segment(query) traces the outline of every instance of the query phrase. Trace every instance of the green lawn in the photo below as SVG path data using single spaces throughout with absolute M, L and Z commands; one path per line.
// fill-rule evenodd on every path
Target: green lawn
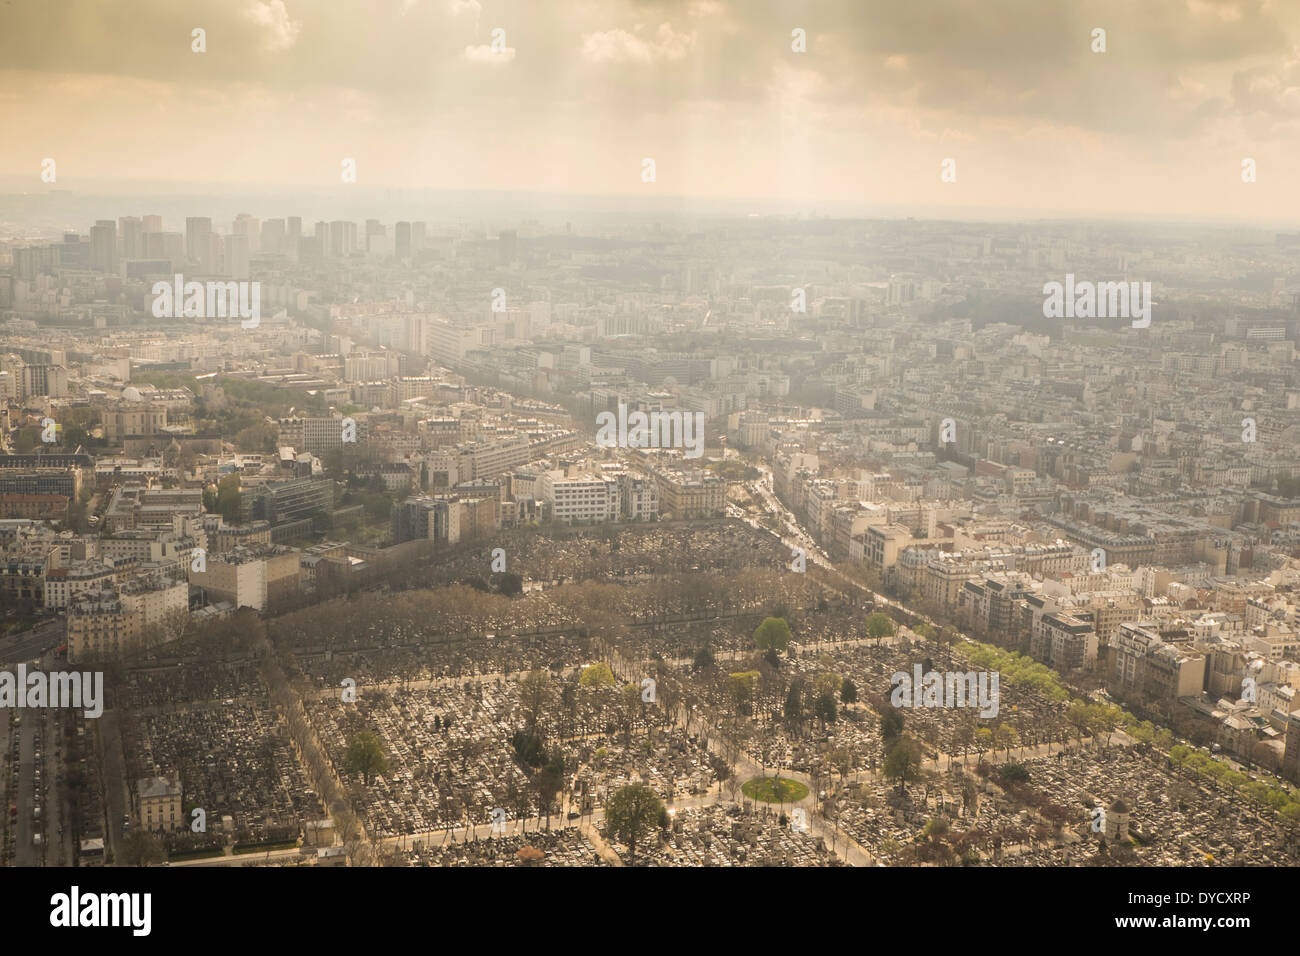
M 752 799 L 770 803 L 794 803 L 808 796 L 809 791 L 807 786 L 798 781 L 786 778 L 759 777 L 751 779 L 742 786 L 743 794 Z

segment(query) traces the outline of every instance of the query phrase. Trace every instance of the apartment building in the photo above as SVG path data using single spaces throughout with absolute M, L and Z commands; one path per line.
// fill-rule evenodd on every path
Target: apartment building
M 161 776 L 138 779 L 135 792 L 136 813 L 141 825 L 149 831 L 173 831 L 184 828 L 187 822 L 183 815 L 182 800 L 183 794 L 178 781 Z
M 588 523 L 592 522 L 617 521 L 621 513 L 619 483 L 615 478 L 599 475 L 588 474 L 566 477 L 561 471 L 552 471 L 542 475 L 539 481 L 539 496 L 545 503 L 555 521 Z
M 75 592 L 67 601 L 65 622 L 68 660 L 109 660 L 173 638 L 178 634 L 188 609 L 189 588 L 187 582 L 159 573 L 134 577 L 119 584 L 115 593 L 107 587 Z
M 960 617 L 977 632 L 995 637 L 1006 637 L 1014 634 L 1016 625 L 1015 614 L 1017 604 L 1032 592 L 1032 580 L 1026 573 L 989 573 L 979 580 L 969 580 L 964 583 L 958 598 L 958 612 Z
M 462 537 L 462 518 L 464 511 L 461 500 L 453 495 L 411 497 L 393 507 L 390 519 L 391 531 L 394 543 L 425 539 L 451 545 L 458 543 Z M 469 520 L 476 523 L 475 530 L 479 528 L 477 521 L 486 522 L 486 516 L 481 513 L 486 506 L 481 502 L 491 502 L 494 507 L 497 503 L 495 499 L 475 499 L 476 503 Z
M 272 544 L 272 529 L 269 521 L 257 520 L 239 525 L 227 525 L 218 520 L 215 527 L 208 531 L 209 551 L 214 554 L 227 552 L 239 547 L 249 547 L 268 546 Z
M 658 490 L 659 507 L 660 513 L 667 514 L 678 520 L 691 520 L 726 516 L 726 504 L 727 482 L 719 477 L 703 472 L 687 472 L 656 468 L 654 475 Z
M 915 542 L 910 530 L 902 525 L 894 524 L 868 526 L 864 533 L 851 538 L 849 550 L 850 559 L 863 564 L 870 568 L 883 574 L 894 567 L 898 560 L 899 554 Z
M 125 609 L 135 616 L 146 646 L 173 638 L 183 625 L 188 614 L 189 586 L 184 577 L 175 577 L 168 573 L 154 572 L 134 576 L 120 583 L 117 588 L 118 595 Z M 181 573 L 182 569 L 177 568 L 176 573 Z
M 191 567 L 189 574 L 190 583 L 202 588 L 210 603 L 228 601 L 237 608 L 249 607 L 262 612 L 299 592 L 300 570 L 298 552 L 279 546 L 265 547 L 236 547 L 228 552 L 208 556 L 205 569 L 196 571 Z
M 65 567 L 51 567 L 45 572 L 44 605 L 49 609 L 65 609 L 76 596 L 84 592 L 100 590 L 111 587 L 117 575 L 114 567 L 97 560 L 75 562 Z
M 108 660 L 120 657 L 124 651 L 131 650 L 138 646 L 140 630 L 138 619 L 113 591 L 102 590 L 77 595 L 66 605 L 65 628 L 68 659 L 70 663 L 87 660 Z
M 458 446 L 458 461 L 459 477 L 461 481 L 489 478 L 505 473 L 540 456 L 534 454 L 527 436 L 521 434 L 512 436 L 470 442 Z
M 8 470 L 0 471 L 0 495 L 59 495 L 72 500 L 77 500 L 82 486 L 82 473 L 80 469 L 60 467 L 36 467 L 19 470 Z
M 654 479 L 650 477 L 630 472 L 617 473 L 620 515 L 625 520 L 649 520 L 657 516 L 659 510 L 658 487 Z
M 1031 655 L 1061 673 L 1089 667 L 1097 661 L 1098 639 L 1091 622 L 1072 614 L 1058 611 L 1044 614 L 1037 618 L 1031 638 Z
M 471 540 L 485 536 L 497 530 L 500 525 L 500 496 L 466 497 L 460 500 L 460 535 L 463 540 Z
M 56 494 L 0 494 L 0 518 L 28 518 L 36 520 L 62 521 L 66 518 L 69 501 L 67 496 Z
M 51 398 L 65 398 L 68 393 L 68 373 L 66 368 L 56 365 L 33 364 L 23 366 L 21 375 L 22 389 L 22 398 L 37 396 L 47 396 Z
M 1129 622 L 1122 624 L 1111 644 L 1114 661 L 1113 687 L 1120 696 L 1144 695 L 1147 699 L 1171 704 L 1179 698 L 1199 696 L 1203 688 L 1207 661 L 1205 654 L 1163 641 L 1155 629 L 1146 625 Z

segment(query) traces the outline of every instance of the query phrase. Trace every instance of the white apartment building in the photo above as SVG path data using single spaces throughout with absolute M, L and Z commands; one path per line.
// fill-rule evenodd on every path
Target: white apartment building
M 50 568 L 46 571 L 44 595 L 45 607 L 51 609 L 65 609 L 78 594 L 90 591 L 98 591 L 113 584 L 116 578 L 114 568 L 97 560 L 73 562 L 69 567 Z
M 557 521 L 574 522 L 592 522 L 617 521 L 620 513 L 620 498 L 618 481 L 614 478 L 587 474 L 567 478 L 560 470 L 543 474 L 538 484 L 540 497 L 549 507 L 552 518 Z

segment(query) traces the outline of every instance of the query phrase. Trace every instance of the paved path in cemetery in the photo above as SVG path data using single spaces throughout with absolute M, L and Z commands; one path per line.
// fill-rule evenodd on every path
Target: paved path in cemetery
M 816 813 L 814 788 L 808 774 L 785 770 L 779 773 L 784 777 L 795 779 L 809 787 L 809 794 L 801 800 L 785 805 L 792 809 L 797 806 L 805 809 L 809 829 L 813 835 L 821 837 L 839 858 L 852 866 L 875 866 L 874 857 L 861 845 Z M 705 734 L 706 749 L 730 764 L 733 773 L 742 783 L 755 777 L 767 775 L 767 771 L 742 750 L 737 753 L 734 761 L 729 758 L 725 745 L 719 738 Z M 634 672 L 638 667 L 615 652 L 612 663 L 623 674 Z M 676 806 L 703 805 L 708 800 L 706 796 L 678 801 Z M 673 725 L 677 727 L 684 715 L 680 709 L 673 717 Z M 862 643 L 874 639 L 863 638 L 839 644 Z M 771 808 L 777 813 L 784 812 L 785 807 L 777 804 Z M 755 801 L 755 806 L 763 805 Z

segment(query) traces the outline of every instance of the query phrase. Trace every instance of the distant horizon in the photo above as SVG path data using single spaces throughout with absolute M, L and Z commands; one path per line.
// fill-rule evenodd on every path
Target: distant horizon
M 1190 213 L 1185 216 L 1089 213 L 1076 210 L 976 206 L 869 204 L 842 200 L 808 201 L 618 193 L 576 193 L 553 190 L 512 190 L 433 187 L 354 187 L 344 196 L 331 186 L 297 185 L 292 192 L 274 183 L 241 184 L 233 191 L 229 183 L 190 181 L 158 183 L 132 179 L 88 181 L 82 189 L 72 183 L 25 189 L 12 177 L 0 177 L 0 226 L 13 214 L 4 200 L 96 205 L 113 204 L 116 216 L 153 214 L 145 208 L 125 209 L 124 204 L 171 206 L 193 204 L 188 216 L 212 216 L 218 224 L 243 212 L 261 219 L 300 215 L 306 218 L 398 220 L 409 217 L 396 211 L 397 207 L 409 208 L 411 219 L 442 216 L 510 223 L 527 221 L 536 214 L 558 219 L 570 214 L 580 219 L 629 216 L 651 223 L 657 218 L 674 221 L 686 220 L 879 221 L 957 222 L 966 224 L 1109 225 L 1137 228 L 1168 227 L 1257 230 L 1261 232 L 1300 232 L 1300 209 L 1291 218 L 1212 217 Z M 443 207 L 418 211 L 417 205 Z M 467 202 L 476 204 L 474 209 L 461 209 Z

